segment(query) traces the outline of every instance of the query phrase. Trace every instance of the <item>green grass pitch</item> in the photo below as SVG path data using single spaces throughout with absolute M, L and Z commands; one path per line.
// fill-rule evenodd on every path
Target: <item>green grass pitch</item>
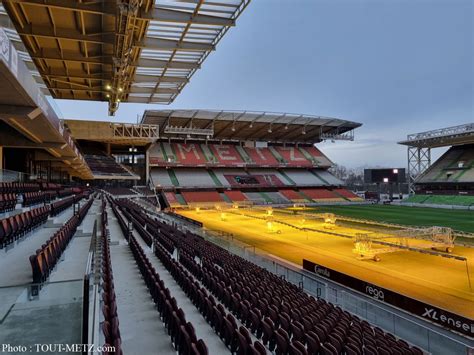
M 474 211 L 413 207 L 405 206 L 383 205 L 358 205 L 340 206 L 322 206 L 310 210 L 318 213 L 325 212 L 329 212 L 338 215 L 361 219 L 405 225 L 410 226 L 441 226 L 450 227 L 456 230 L 474 233 Z

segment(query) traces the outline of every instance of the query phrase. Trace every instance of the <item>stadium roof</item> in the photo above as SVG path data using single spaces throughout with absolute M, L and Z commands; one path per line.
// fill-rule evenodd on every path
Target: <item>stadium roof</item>
M 268 112 L 203 110 L 146 110 L 141 121 L 144 124 L 160 125 L 160 138 L 185 137 L 191 138 L 200 137 L 208 139 L 225 140 L 250 140 L 274 142 L 315 143 L 326 139 L 337 140 L 353 140 L 353 129 L 361 126 L 361 124 L 336 118 L 298 114 Z
M 214 0 L 207 2 L 203 0 L 113 0 L 91 1 L 53 0 L 3 0 L 3 6 L 0 10 L 0 19 L 3 27 L 10 27 L 8 34 L 23 59 L 29 61 L 29 66 L 45 91 L 49 91 L 54 98 L 105 101 L 109 101 L 109 114 L 113 114 L 118 107 L 119 102 L 156 103 L 170 104 L 174 100 L 230 27 L 234 26 L 236 20 L 251 0 Z
M 406 140 L 398 142 L 399 144 L 421 148 L 433 148 L 474 143 L 474 123 L 467 124 L 428 131 L 419 133 L 409 134 Z
M 49 166 L 59 168 L 63 171 L 68 171 L 70 175 L 86 179 L 92 178 L 92 173 L 70 134 L 64 128 L 52 103 L 42 94 L 36 83 L 25 64 L 21 59 L 2 29 L 0 30 L 0 143 L 2 147 L 27 149 L 32 150 L 35 155 L 35 162 L 47 162 Z

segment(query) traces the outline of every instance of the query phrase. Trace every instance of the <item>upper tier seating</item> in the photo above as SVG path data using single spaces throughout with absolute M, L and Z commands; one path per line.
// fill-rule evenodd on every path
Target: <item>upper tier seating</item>
M 45 206 L 33 209 L 28 211 L 0 220 L 0 249 L 16 240 L 22 236 L 46 221 L 50 213 L 50 206 Z
M 152 168 L 150 171 L 151 180 L 152 180 L 154 185 L 158 187 L 173 187 L 174 185 L 172 181 L 168 172 L 168 169 L 160 168 Z
M 248 169 L 249 174 L 252 175 L 273 175 L 284 185 L 293 185 L 293 181 L 289 180 L 282 172 L 283 171 L 284 172 L 288 170 L 284 169 L 283 169 L 279 171 L 275 169 Z
M 286 176 L 292 180 L 296 186 L 321 186 L 328 184 L 323 180 L 314 174 L 307 170 L 301 169 L 285 169 L 281 171 L 286 174 Z
M 208 146 L 210 150 L 216 160 L 218 164 L 229 166 L 241 165 L 245 164 L 241 156 L 237 150 L 234 145 L 225 144 L 221 145 L 217 145 L 213 144 Z
M 207 161 L 201 149 L 200 144 L 188 143 L 190 144 L 178 143 L 172 143 L 171 146 L 175 154 L 176 159 L 176 163 L 194 166 L 205 165 Z
M 101 176 L 104 175 L 116 175 L 121 176 L 128 177 L 132 176 L 131 173 L 118 163 L 117 163 L 113 157 L 102 154 L 84 154 L 84 157 L 93 174 Z
M 309 167 L 313 165 L 313 163 L 305 157 L 305 155 L 297 148 L 293 146 L 284 147 L 282 146 L 276 146 L 272 148 L 282 157 L 284 161 L 287 166 L 305 166 Z
M 329 171 L 321 169 L 311 169 L 312 173 L 316 175 L 317 177 L 328 185 L 344 185 L 344 183 L 329 172 Z
M 299 190 L 304 193 L 304 194 L 317 202 L 338 202 L 343 201 L 343 198 L 335 194 L 331 191 L 324 189 L 317 189 L 304 188 Z
M 172 170 L 173 171 L 179 183 L 179 186 L 194 187 L 216 187 L 216 184 L 209 173 L 206 169 L 198 168 L 194 169 L 188 168 L 177 168 Z
M 417 183 L 451 183 L 474 182 L 474 144 L 468 144 L 470 145 L 453 146 L 446 152 L 433 164 L 417 179 Z
M 224 202 L 220 196 L 216 191 L 184 191 L 181 193 L 185 200 L 188 204 L 199 203 L 201 203 Z
M 285 185 L 276 175 L 272 174 L 260 174 L 250 175 L 246 174 L 242 175 L 232 175 L 224 174 L 224 176 L 227 180 L 230 186 L 239 187 L 250 187 L 254 186 L 263 187 L 280 187 Z
M 218 182 L 217 185 L 229 187 L 231 185 L 225 175 L 240 175 L 242 176 L 247 174 L 244 169 L 234 168 L 215 168 L 210 170 L 210 174 L 214 174 Z
M 167 161 L 160 142 L 151 145 L 148 151 L 149 158 L 149 162 L 151 165 L 155 165 L 164 163 Z
M 268 148 L 254 148 L 244 147 L 244 148 L 248 155 L 256 165 L 261 166 L 274 166 L 279 165 L 279 163 L 276 159 L 275 157 Z
M 0 193 L 0 213 L 2 213 L 14 210 L 17 202 L 17 195 L 13 193 Z
M 300 147 L 300 150 L 307 153 L 306 156 L 309 156 L 313 162 L 313 164 L 317 164 L 319 166 L 325 167 L 329 167 L 333 165 L 329 159 L 318 149 L 314 146 L 306 147 L 307 146 L 303 147 Z
M 177 143 L 159 142 L 152 145 L 148 150 L 149 162 L 152 165 L 171 166 L 175 165 L 196 166 L 202 166 L 206 165 L 211 166 L 221 165 L 230 167 L 234 166 L 242 166 L 246 164 L 267 167 L 287 166 L 294 167 L 310 167 L 314 166 L 329 167 L 332 165 L 331 161 L 314 146 L 301 147 L 291 146 L 274 146 L 254 148 L 250 147 L 243 147 L 231 144 L 210 144 L 188 143 Z

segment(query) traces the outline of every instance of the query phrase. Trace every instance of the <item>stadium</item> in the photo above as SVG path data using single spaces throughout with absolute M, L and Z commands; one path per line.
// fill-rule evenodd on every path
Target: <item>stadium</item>
M 474 345 L 474 124 L 448 125 L 417 133 L 405 132 L 407 138 L 393 145 L 407 150 L 406 169 L 395 167 L 367 169 L 366 182 L 391 191 L 396 184 L 407 184 L 409 193 L 394 201 L 373 201 L 350 186 L 334 172 L 337 162 L 325 150 L 327 141 L 351 149 L 365 123 L 311 113 L 163 107 L 179 100 L 185 87 L 205 70 L 219 43 L 238 30 L 240 18 L 253 10 L 249 0 L 131 0 L 115 1 L 3 0 L 0 10 L 0 351 L 7 354 L 35 353 L 237 355 L 473 354 Z M 109 116 L 106 121 L 62 117 L 55 103 L 69 99 L 81 114 L 81 102 L 105 102 Z M 113 119 L 128 104 L 146 104 L 138 119 L 121 122 Z M 432 159 L 436 148 L 444 148 L 444 154 Z

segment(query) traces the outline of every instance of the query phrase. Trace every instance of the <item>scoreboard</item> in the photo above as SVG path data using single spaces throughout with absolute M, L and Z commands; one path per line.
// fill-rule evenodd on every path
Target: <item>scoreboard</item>
M 364 183 L 406 183 L 406 174 L 404 168 L 385 168 L 383 169 L 364 169 Z

